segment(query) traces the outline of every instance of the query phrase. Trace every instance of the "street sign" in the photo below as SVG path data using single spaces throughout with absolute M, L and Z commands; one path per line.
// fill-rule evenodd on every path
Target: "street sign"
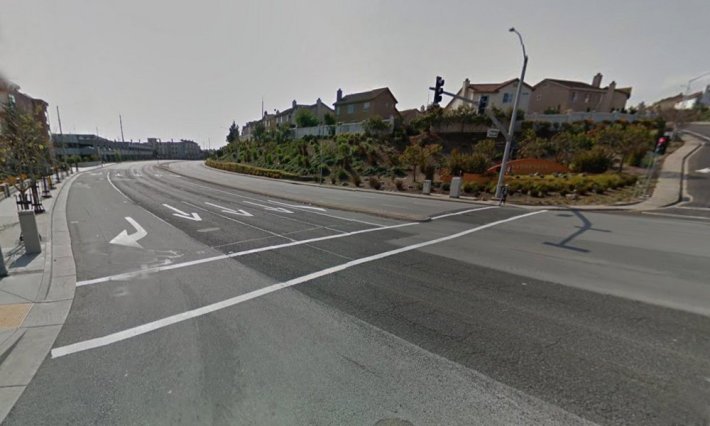
M 495 128 L 489 128 L 487 131 L 487 135 L 486 133 L 487 138 L 497 138 L 499 134 L 499 129 Z

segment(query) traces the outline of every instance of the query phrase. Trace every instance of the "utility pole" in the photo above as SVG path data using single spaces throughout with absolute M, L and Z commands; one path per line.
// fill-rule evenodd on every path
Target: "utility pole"
M 498 180 L 495 197 L 497 198 L 501 198 L 507 165 L 511 152 L 517 116 L 517 111 L 520 99 L 522 87 L 524 81 L 528 59 L 521 34 L 514 28 L 510 28 L 509 31 L 515 33 L 519 38 L 523 53 L 523 65 L 521 74 L 516 91 L 508 134 L 506 136 L 506 143 Z
M 119 115 L 119 119 L 121 135 L 121 140 L 123 144 L 125 141 L 124 137 L 124 133 L 122 121 L 122 117 L 120 113 Z

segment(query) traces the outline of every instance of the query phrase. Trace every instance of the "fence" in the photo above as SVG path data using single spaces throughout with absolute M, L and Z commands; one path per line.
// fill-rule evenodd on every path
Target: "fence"
M 646 118 L 637 114 L 632 114 L 616 112 L 607 113 L 601 112 L 573 112 L 565 114 L 542 114 L 536 113 L 526 114 L 525 121 L 556 123 L 569 123 L 588 120 L 594 122 L 613 121 L 611 122 L 623 120 L 630 122 Z
M 322 125 L 311 127 L 297 128 L 293 129 L 295 139 L 300 139 L 306 136 L 329 136 L 349 133 L 352 134 L 361 134 L 365 133 L 365 121 L 360 122 L 350 123 L 341 123 L 334 126 Z M 387 124 L 390 132 L 394 130 L 394 118 L 390 118 L 382 121 Z

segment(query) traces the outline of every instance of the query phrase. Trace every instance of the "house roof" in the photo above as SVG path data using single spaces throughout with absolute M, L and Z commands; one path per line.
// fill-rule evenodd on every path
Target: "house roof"
M 519 81 L 519 78 L 515 78 L 499 83 L 487 83 L 479 84 L 474 83 L 469 85 L 469 89 L 470 88 L 477 92 L 490 93 L 497 92 L 502 88 L 512 83 Z M 533 88 L 529 84 L 525 83 L 523 84 L 529 88 Z
M 364 92 L 349 94 L 342 97 L 341 100 L 335 102 L 334 105 L 339 105 L 351 103 L 355 103 L 366 102 L 376 98 L 382 94 L 387 92 L 395 99 L 395 103 L 397 103 L 396 99 L 388 87 L 384 87 Z
M 592 85 L 585 82 L 559 79 L 552 79 L 548 78 L 541 81 L 534 86 L 535 89 L 542 84 L 546 82 L 552 82 L 563 86 L 569 88 L 583 90 L 590 90 L 595 91 L 604 92 L 608 90 L 609 86 L 603 87 L 596 87 Z M 619 92 L 624 94 L 628 97 L 631 97 L 632 87 L 625 87 L 623 88 L 616 88 L 614 92 Z

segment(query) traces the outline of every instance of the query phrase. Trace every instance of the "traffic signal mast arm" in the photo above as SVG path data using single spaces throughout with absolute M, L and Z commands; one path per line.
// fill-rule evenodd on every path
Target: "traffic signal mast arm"
M 507 140 L 508 137 L 508 131 L 505 127 L 490 109 L 486 108 L 484 111 L 488 117 L 499 131 L 500 131 Z M 443 89 L 439 89 L 439 94 L 444 94 L 451 97 L 468 103 L 474 105 L 478 106 L 478 103 L 470 99 L 460 96 L 456 94 L 445 91 Z M 433 87 L 428 88 L 434 92 L 437 93 L 437 88 Z

